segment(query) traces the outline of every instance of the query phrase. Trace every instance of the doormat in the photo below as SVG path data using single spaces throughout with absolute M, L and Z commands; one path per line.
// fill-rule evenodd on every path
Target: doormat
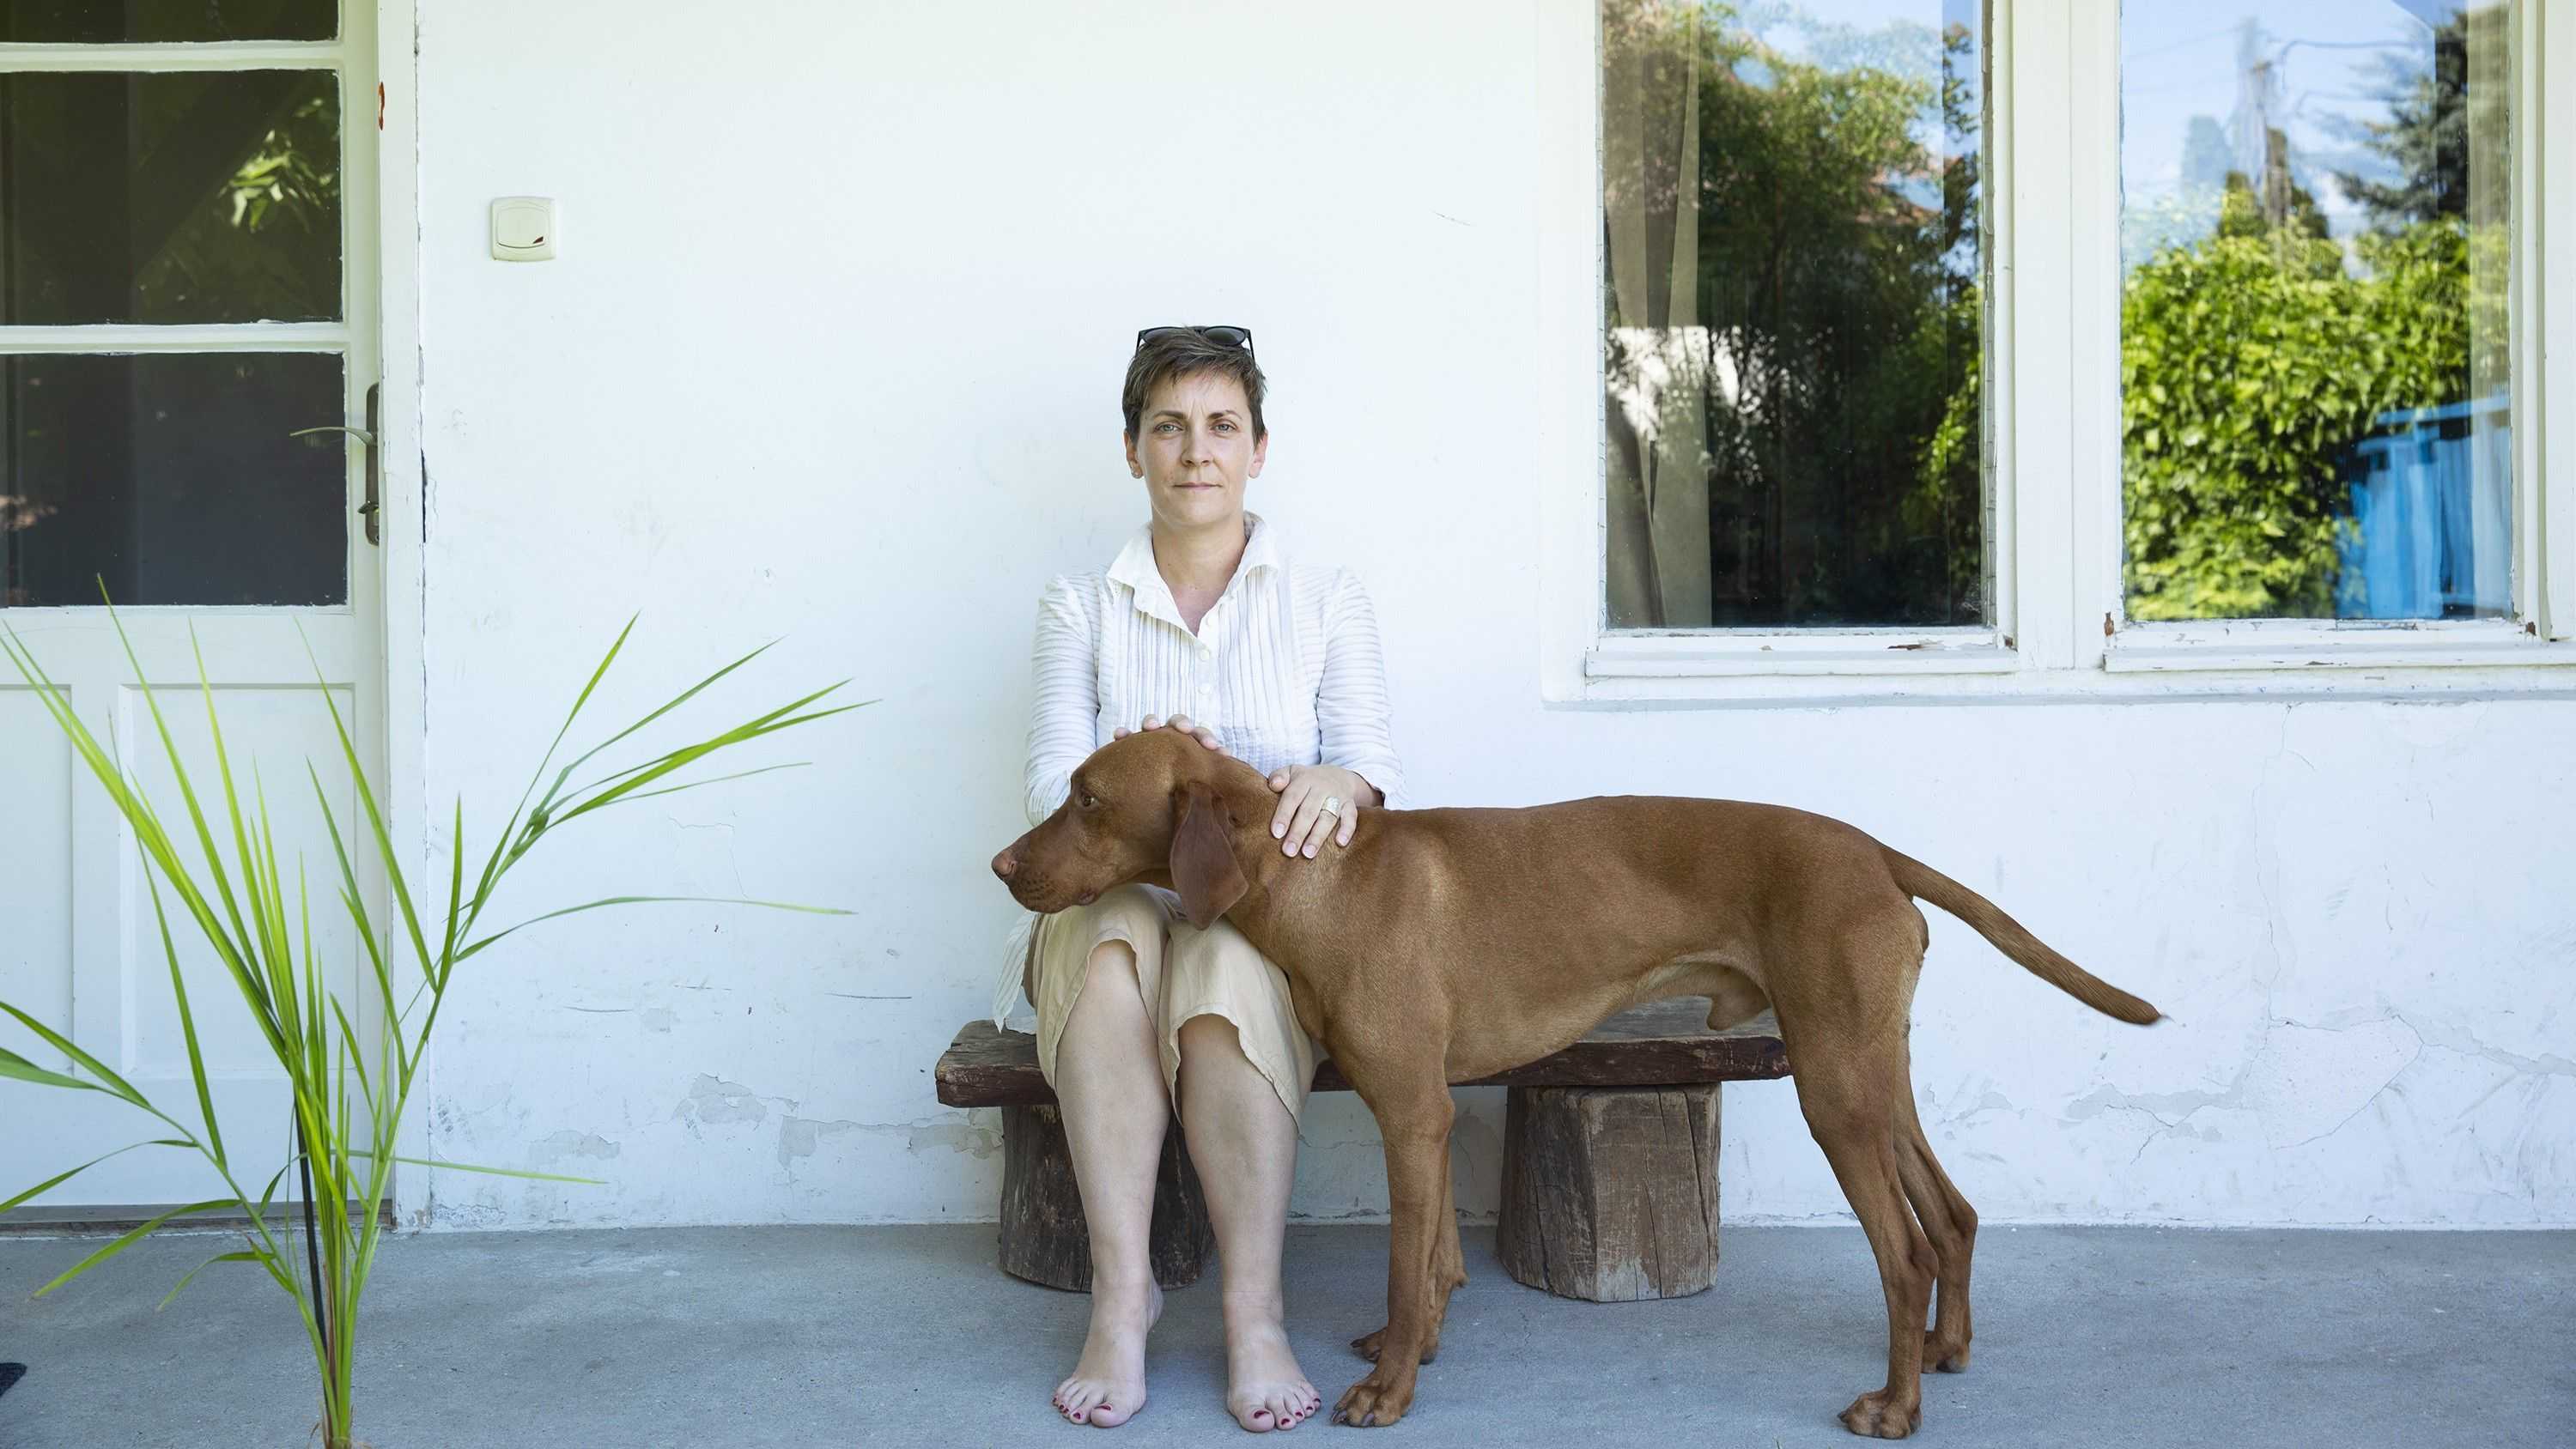
M 26 1372 L 26 1366 L 18 1363 L 0 1363 L 0 1395 L 4 1395 Z

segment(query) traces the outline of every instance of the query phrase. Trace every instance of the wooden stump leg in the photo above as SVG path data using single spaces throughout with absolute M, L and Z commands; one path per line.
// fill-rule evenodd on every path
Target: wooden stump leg
M 1059 1110 L 1055 1105 L 1004 1107 L 1004 1179 L 1000 1203 L 999 1254 L 1001 1268 L 1015 1276 L 1051 1287 L 1088 1292 L 1093 1272 L 1087 1226 Z M 1215 1246 L 1203 1191 L 1185 1149 L 1179 1122 L 1170 1122 L 1158 1171 L 1149 1252 L 1157 1282 L 1165 1289 L 1181 1288 L 1199 1279 Z
M 1591 1301 L 1627 1301 L 1688 1296 L 1710 1287 L 1718 1254 L 1719 1084 L 1711 1083 L 1669 1087 L 1511 1088 L 1497 1252 L 1515 1280 L 1563 1296 Z

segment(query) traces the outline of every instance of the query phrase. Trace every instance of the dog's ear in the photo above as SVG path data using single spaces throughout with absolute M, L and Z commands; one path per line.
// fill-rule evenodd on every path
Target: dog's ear
M 1169 870 L 1189 921 L 1195 927 L 1204 931 L 1243 896 L 1249 885 L 1233 853 L 1224 805 L 1209 784 L 1193 780 L 1174 790 L 1176 819 L 1169 860 Z

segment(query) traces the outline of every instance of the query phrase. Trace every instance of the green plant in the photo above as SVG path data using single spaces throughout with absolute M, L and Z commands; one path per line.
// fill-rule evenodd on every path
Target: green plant
M 2349 447 L 2385 413 L 2467 397 L 2471 360 L 2470 229 L 2447 219 L 2360 241 L 2361 275 L 2347 271 L 2340 248 L 2293 225 L 2238 231 L 2160 253 L 2131 274 L 2122 304 L 2125 542 L 2130 616 L 2139 619 L 2332 615 Z
M 2454 15 L 2434 29 L 2429 68 L 2418 51 L 2383 54 L 2385 120 L 2341 124 L 2346 140 L 2379 157 L 2374 168 L 2330 172 L 2345 197 L 2369 213 L 2373 229 L 2336 246 L 2311 193 L 2293 182 L 2281 131 L 2266 131 L 2283 187 L 2267 209 L 2244 174 L 2230 171 L 2215 121 L 2197 117 L 2185 189 L 2123 208 L 2129 281 L 2122 300 L 2124 531 L 2129 615 L 2140 620 L 2331 615 L 2337 606 L 2341 545 L 2349 536 L 2354 443 L 2382 429 L 2385 416 L 2500 394 L 2510 378 L 2512 225 L 2504 214 L 2509 186 L 2472 186 L 2472 176 L 2504 172 L 2512 48 L 2503 6 Z
M 482 913 L 509 872 L 550 834 L 602 808 L 789 767 L 781 765 L 671 784 L 657 783 L 718 751 L 860 706 L 811 707 L 843 686 L 837 683 L 709 737 L 575 786 L 573 772 L 766 651 L 767 645 L 723 667 L 547 777 L 547 769 L 634 627 L 632 618 L 588 679 L 468 891 L 462 799 L 454 809 L 444 920 L 427 927 L 354 743 L 327 686 L 321 690 L 367 830 L 356 848 L 378 853 L 395 909 L 378 927 L 318 768 L 306 761 L 339 872 L 339 897 L 364 945 L 383 1029 L 364 1034 L 325 979 L 325 963 L 314 954 L 311 910 L 300 856 L 290 898 L 264 789 L 255 769 L 248 809 L 237 787 L 200 653 L 198 667 L 235 866 L 231 873 L 149 684 L 141 688 L 203 858 L 205 886 L 190 869 L 159 812 L 81 720 L 12 629 L 0 645 L 125 817 L 139 846 L 204 1123 L 201 1136 L 65 1036 L 4 1001 L 3 1010 L 75 1064 L 81 1076 L 54 1072 L 0 1049 L 0 1076 L 47 1087 L 109 1093 L 166 1124 L 178 1135 L 130 1145 L 60 1174 L 0 1203 L 4 1212 L 123 1152 L 150 1145 L 198 1151 L 221 1175 L 231 1195 L 176 1207 L 101 1247 L 36 1291 L 40 1296 L 105 1262 L 172 1220 L 224 1210 L 248 1217 L 243 1249 L 218 1254 L 180 1279 L 164 1306 L 207 1266 L 255 1262 L 299 1307 L 321 1377 L 322 1432 L 329 1449 L 351 1445 L 353 1346 L 358 1307 L 379 1245 L 380 1205 L 395 1162 L 558 1181 L 591 1180 L 395 1156 L 397 1129 L 455 968 L 527 925 L 602 907 L 653 901 L 722 901 L 707 897 L 617 896 L 565 907 L 478 937 Z M 165 887 L 213 948 L 292 1086 L 298 1148 L 255 1198 L 240 1184 L 215 1111 L 164 896 Z M 305 1254 L 300 1262 L 271 1204 L 288 1171 L 304 1172 Z M 394 971 L 406 950 L 422 980 L 400 1000 Z M 727 903 L 839 915 L 825 908 L 740 900 Z M 139 685 L 145 676 L 120 620 L 116 627 Z

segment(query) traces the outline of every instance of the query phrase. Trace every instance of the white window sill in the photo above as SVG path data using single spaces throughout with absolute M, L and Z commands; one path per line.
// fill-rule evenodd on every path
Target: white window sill
M 2023 667 L 2018 653 L 1991 629 L 1822 631 L 1804 634 L 1719 631 L 1603 634 L 1585 654 L 1583 670 L 1586 681 L 1771 677 L 1861 678 L 1878 676 L 1911 679 L 1942 675 L 2010 673 Z
M 1579 676 L 1551 696 L 1550 704 L 1574 708 L 1824 707 L 1869 704 L 2081 703 L 2319 699 L 2447 701 L 2499 698 L 2576 698 L 2576 641 L 2544 642 L 2501 620 L 2471 623 L 2327 628 L 2305 625 L 2134 626 L 2109 642 L 2099 666 L 2043 668 L 1992 631 L 1868 631 L 1779 636 L 1723 633 L 1602 634 L 1582 656 Z
M 2216 624 L 2131 626 L 2109 642 L 2103 664 L 2110 673 L 2382 671 L 2506 669 L 2576 665 L 2576 642 L 2545 642 L 2504 620 L 2324 626 L 2292 621 L 2234 621 Z

